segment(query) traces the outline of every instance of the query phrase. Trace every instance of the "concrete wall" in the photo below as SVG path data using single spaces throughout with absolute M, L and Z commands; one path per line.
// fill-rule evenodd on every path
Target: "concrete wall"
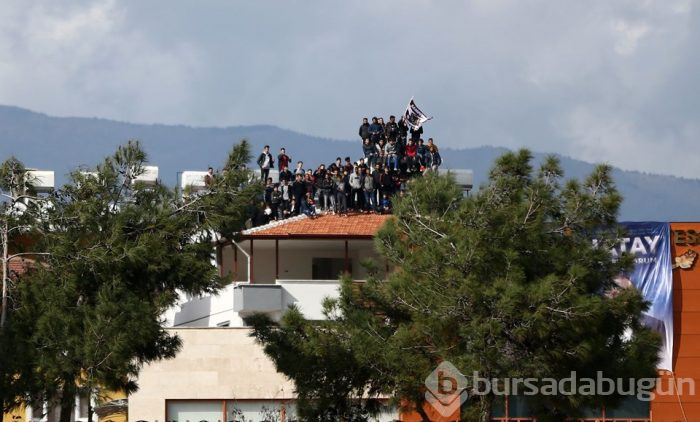
M 183 297 L 183 303 L 169 311 L 166 316 L 166 325 L 174 327 L 216 327 L 226 322 L 231 327 L 244 327 L 242 315 L 234 311 L 234 285 L 229 285 L 217 296 L 206 296 L 188 299 Z M 279 280 L 276 284 L 281 286 L 280 291 L 272 292 L 277 295 L 281 294 L 281 301 L 278 312 L 268 312 L 273 319 L 278 319 L 289 306 L 296 305 L 308 319 L 323 319 L 322 308 L 322 302 L 327 297 L 337 298 L 339 293 L 339 282 L 334 280 L 320 280 L 316 281 L 306 280 Z M 250 289 L 244 289 L 244 293 L 251 294 Z
M 318 320 L 325 319 L 322 313 L 322 303 L 325 297 L 336 298 L 339 296 L 339 282 L 335 281 L 308 281 L 304 282 L 286 281 L 278 281 L 283 288 L 283 295 L 282 299 L 285 310 L 291 305 L 296 304 L 306 318 Z
M 221 324 L 228 322 L 229 326 L 242 326 L 242 320 L 233 310 L 233 283 L 223 289 L 216 295 L 207 295 L 191 298 L 183 297 L 179 306 L 169 312 L 167 318 L 167 325 L 172 326 L 207 327 L 205 326 L 215 327 Z
M 129 421 L 145 420 L 150 422 L 165 421 L 166 399 L 204 400 L 209 399 L 274 399 L 279 400 L 292 398 L 293 384 L 282 375 L 276 372 L 273 364 L 264 354 L 262 349 L 249 335 L 250 329 L 222 328 L 185 329 L 173 329 L 183 340 L 183 348 L 174 359 L 154 363 L 143 368 L 139 376 L 139 390 L 129 397 Z
M 202 328 L 198 329 L 172 329 L 183 339 L 183 348 L 174 359 L 154 363 L 143 368 L 139 376 L 139 390 L 129 397 L 128 421 L 135 422 L 141 420 L 152 422 L 176 421 L 180 422 L 221 421 L 226 410 L 226 421 L 234 420 L 233 410 L 238 409 L 243 412 L 246 422 L 262 422 L 261 412 L 262 406 L 269 408 L 279 408 L 283 402 L 288 410 L 288 422 L 294 414 L 294 385 L 282 375 L 276 372 L 273 363 L 265 356 L 261 346 L 255 343 L 249 335 L 250 329 L 222 328 Z M 382 422 L 396 420 L 396 412 L 389 411 L 375 419 Z

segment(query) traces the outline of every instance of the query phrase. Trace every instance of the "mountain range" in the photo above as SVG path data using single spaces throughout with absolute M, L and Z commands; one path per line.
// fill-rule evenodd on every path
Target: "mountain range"
M 332 162 L 337 156 L 359 158 L 362 153 L 359 138 L 355 140 L 332 140 L 299 133 L 270 125 L 223 127 L 193 127 L 178 125 L 138 124 L 95 118 L 69 117 L 54 117 L 11 106 L 0 106 L 0 161 L 14 155 L 28 167 L 55 171 L 58 184 L 65 182 L 67 173 L 80 166 L 92 167 L 129 139 L 139 139 L 149 156 L 150 163 L 159 166 L 160 177 L 167 185 L 176 185 L 180 172 L 187 170 L 205 170 L 209 166 L 216 168 L 221 166 L 232 146 L 243 137 L 251 141 L 253 156 L 257 155 L 268 143 L 274 156 L 284 146 L 294 162 L 303 160 L 307 168 Z M 614 169 L 614 179 L 624 198 L 620 214 L 620 220 L 697 221 L 700 217 L 700 180 Z M 499 147 L 483 146 L 475 148 L 454 149 L 440 148 L 445 166 L 451 168 L 465 168 L 473 170 L 475 188 L 485 182 L 490 168 L 495 159 L 508 150 Z M 593 170 L 594 164 L 559 155 L 567 177 L 583 178 Z M 536 161 L 542 160 L 547 154 L 534 151 Z

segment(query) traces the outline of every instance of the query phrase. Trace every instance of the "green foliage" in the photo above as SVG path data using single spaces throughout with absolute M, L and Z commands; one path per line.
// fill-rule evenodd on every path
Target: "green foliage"
M 618 232 L 599 232 L 601 227 L 614 227 L 621 198 L 614 186 L 609 166 L 599 166 L 586 181 L 562 181 L 563 174 L 555 157 L 547 159 L 537 172 L 532 168 L 529 150 L 503 155 L 496 161 L 487 184 L 473 196 L 464 198 L 451 177 L 428 174 L 412 181 L 408 194 L 394 204 L 394 215 L 376 236 L 376 248 L 396 269 L 384 279 L 375 276 L 359 287 L 343 280 L 340 298 L 326 303 L 327 322 L 306 321 L 295 311 L 290 311 L 278 325 L 261 319 L 251 319 L 255 335 L 281 371 L 295 380 L 300 396 L 308 397 L 306 412 L 317 413 L 330 401 L 342 403 L 364 395 L 387 394 L 406 408 L 416 410 L 427 420 L 422 407 L 426 378 L 440 362 L 449 361 L 465 374 L 479 373 L 482 378 L 566 378 L 575 370 L 578 377 L 595 377 L 598 370 L 610 378 L 654 378 L 659 337 L 640 325 L 640 315 L 647 305 L 635 290 L 607 297 L 615 276 L 631 264 L 630 256 L 613 262 L 608 251 Z M 577 415 L 588 405 L 616 405 L 619 396 L 537 396 L 525 397 L 537 420 L 558 420 Z M 463 420 L 489 420 L 494 395 L 474 395 L 464 404 Z M 343 379 L 347 388 L 327 388 L 334 378 Z M 600 247 L 593 247 L 592 238 L 598 237 Z
M 215 176 L 207 194 L 201 195 L 199 200 L 193 202 L 206 227 L 230 240 L 241 228 L 248 217 L 249 208 L 255 201 L 256 196 L 260 193 L 262 185 L 252 177 L 252 172 L 246 170 L 246 164 L 251 160 L 250 143 L 244 138 L 239 144 L 235 145 L 226 160 L 221 172 Z
M 148 362 L 174 357 L 181 345 L 180 339 L 163 329 L 162 314 L 176 302 L 179 292 L 195 295 L 215 292 L 225 284 L 212 265 L 214 240 L 224 228 L 229 234 L 240 230 L 245 218 L 241 210 L 251 201 L 253 191 L 248 185 L 249 173 L 238 164 L 248 161 L 249 147 L 245 141 L 235 146 L 226 164 L 226 171 L 212 190 L 185 197 L 159 183 L 148 186 L 134 179 L 144 171 L 147 156 L 137 141 L 129 141 L 90 172 L 80 171 L 72 172 L 70 182 L 45 199 L 41 211 L 28 221 L 29 228 L 42 234 L 32 239 L 31 247 L 46 254 L 14 285 L 12 312 L 2 334 L 3 352 L 19 360 L 3 375 L 3 401 L 8 404 L 16 397 L 60 397 L 64 408 L 71 409 L 76 392 L 94 392 L 100 388 L 135 392 L 137 372 Z M 62 414 L 64 422 L 70 414 Z
M 343 336 L 327 335 L 335 329 L 335 325 L 326 321 L 310 322 L 305 320 L 298 308 L 292 307 L 284 315 L 281 325 L 276 325 L 267 315 L 259 314 L 249 317 L 245 322 L 256 328 L 256 338 L 265 345 L 265 352 L 276 363 L 277 369 L 295 381 L 298 413 L 302 420 L 320 422 L 329 420 L 364 421 L 370 415 L 377 412 L 379 404 L 377 400 L 356 400 L 355 398 L 364 394 L 376 397 L 377 390 L 365 390 L 367 379 L 374 373 L 371 368 L 361 366 L 354 358 L 353 351 L 349 349 L 349 339 Z

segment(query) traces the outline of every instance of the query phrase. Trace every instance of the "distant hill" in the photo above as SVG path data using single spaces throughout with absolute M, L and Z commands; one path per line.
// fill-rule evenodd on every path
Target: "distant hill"
M 233 144 L 242 138 L 246 138 L 252 143 L 255 156 L 265 144 L 271 145 L 274 155 L 283 145 L 294 161 L 301 159 L 309 166 L 332 162 L 337 156 L 357 158 L 361 155 L 360 140 L 347 141 L 326 139 L 302 134 L 268 125 L 215 128 L 202 128 L 179 126 L 134 124 L 94 118 L 58 118 L 10 106 L 0 106 L 0 161 L 13 154 L 30 167 L 56 171 L 58 182 L 64 182 L 66 173 L 79 166 L 93 166 L 129 139 L 140 139 L 149 155 L 150 162 L 159 166 L 161 180 L 170 185 L 176 185 L 179 172 L 186 170 L 204 170 L 210 165 L 216 168 L 221 165 Z M 696 221 L 700 219 L 700 180 L 657 175 L 631 171 L 615 170 L 615 179 L 625 198 L 621 212 L 622 220 Z M 469 168 L 473 170 L 475 187 L 484 182 L 494 159 L 507 150 L 493 146 L 463 149 L 440 149 L 446 166 L 452 168 Z M 566 157 L 560 157 L 568 177 L 585 177 L 593 168 L 593 164 Z M 536 153 L 536 159 L 541 160 L 546 154 Z

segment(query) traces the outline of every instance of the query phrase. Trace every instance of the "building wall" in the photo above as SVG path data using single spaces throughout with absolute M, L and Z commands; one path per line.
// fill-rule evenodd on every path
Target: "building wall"
M 58 405 L 49 408 L 46 403 L 38 403 L 30 408 L 23 405 L 18 407 L 7 413 L 3 414 L 2 422 L 55 422 L 59 420 L 60 414 L 60 406 Z M 71 422 L 87 422 L 88 418 L 88 396 L 77 396 L 71 416 Z M 98 413 L 93 413 L 93 422 L 126 422 L 127 418 L 125 412 L 110 412 L 99 418 Z M 122 392 L 114 392 L 102 390 L 99 395 L 106 401 L 118 399 L 126 399 L 126 395 Z
M 231 327 L 244 327 L 243 316 L 234 311 L 234 284 L 225 287 L 218 295 L 207 295 L 196 298 L 184 299 L 182 304 L 171 309 L 166 315 L 166 325 L 173 327 L 220 327 L 224 324 Z M 279 280 L 276 284 L 280 286 L 281 294 L 281 306 L 279 312 L 269 314 L 274 319 L 278 319 L 289 306 L 296 305 L 307 319 L 324 319 L 322 312 L 322 303 L 325 298 L 336 298 L 339 294 L 339 282 L 334 280 Z
M 690 269 L 683 269 L 677 268 L 673 270 L 674 344 L 674 370 L 676 379 L 683 378 L 689 378 L 694 380 L 696 388 L 700 389 L 700 264 L 696 261 Z M 663 421 L 672 422 L 685 420 L 684 415 L 696 421 L 700 416 L 700 391 L 695 394 L 690 394 L 689 388 L 684 383 L 682 395 L 657 395 L 652 402 L 652 415 L 654 421 Z M 674 259 L 689 249 L 700 252 L 700 239 L 690 239 L 687 235 L 687 231 L 692 230 L 700 235 L 700 223 L 671 223 L 671 252 Z M 673 375 L 664 372 L 661 376 L 664 383 L 673 383 Z
M 249 335 L 251 330 L 243 328 L 197 328 L 193 329 L 171 329 L 183 340 L 183 348 L 174 359 L 155 362 L 144 367 L 139 376 L 139 390 L 129 397 L 128 419 L 133 422 L 141 420 L 152 422 L 176 421 L 181 422 L 197 422 L 204 420 L 211 422 L 219 422 L 224 411 L 224 402 L 227 409 L 227 421 L 231 417 L 230 410 L 237 407 L 245 413 L 246 421 L 258 422 L 262 420 L 259 413 L 262 406 L 278 407 L 284 402 L 293 410 L 294 384 L 277 372 L 272 361 L 265 355 L 262 348 Z M 391 421 L 397 417 L 393 412 L 379 416 L 378 421 Z M 170 409 L 170 414 L 166 415 L 166 409 Z
M 283 287 L 282 296 L 283 306 L 285 310 L 291 305 L 295 304 L 307 319 L 311 319 L 318 320 L 325 319 L 322 313 L 322 303 L 324 298 L 337 298 L 339 295 L 339 282 L 335 281 L 307 281 L 303 282 L 285 281 L 278 282 Z
M 196 400 L 269 399 L 292 399 L 293 384 L 275 370 L 273 363 L 265 356 L 261 347 L 249 335 L 251 330 L 242 328 L 181 328 L 172 330 L 183 340 L 183 348 L 174 359 L 155 362 L 144 367 L 139 376 L 139 390 L 129 397 L 129 421 L 165 421 L 166 399 Z
M 167 318 L 170 326 L 214 327 L 227 322 L 229 326 L 242 326 L 243 322 L 239 315 L 233 311 L 233 290 L 234 284 L 230 284 L 224 288 L 216 295 L 205 295 L 200 297 L 188 298 L 180 305 L 172 311 L 172 316 Z
M 312 279 L 312 258 L 345 258 L 345 239 L 282 239 L 278 242 L 279 254 L 279 279 L 308 280 Z M 276 267 L 275 254 L 275 240 L 267 239 L 255 239 L 254 243 L 253 267 L 254 283 L 259 284 L 274 283 Z M 365 240 L 348 240 L 348 255 L 351 265 L 353 279 L 360 280 L 366 279 L 367 273 L 362 264 L 363 259 L 372 258 L 378 261 L 379 257 L 375 250 L 372 239 Z M 222 270 L 224 274 L 236 274 L 234 281 L 247 281 L 247 257 L 239 250 L 236 254 L 234 250 L 235 246 L 226 246 L 222 252 Z M 245 240 L 238 243 L 250 255 L 250 240 Z M 238 260 L 237 265 L 235 261 L 236 255 Z
M 14 409 L 10 412 L 3 414 L 2 422 L 27 422 L 26 415 L 26 408 L 23 406 Z

